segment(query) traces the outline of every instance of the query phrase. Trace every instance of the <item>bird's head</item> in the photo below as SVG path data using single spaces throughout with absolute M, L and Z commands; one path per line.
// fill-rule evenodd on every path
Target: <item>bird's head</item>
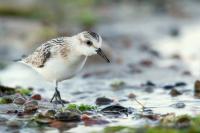
M 108 58 L 106 56 L 101 49 L 102 44 L 102 40 L 101 36 L 93 32 L 87 31 L 83 31 L 85 32 L 82 32 L 76 35 L 75 36 L 77 40 L 77 50 L 82 54 L 86 56 L 89 56 L 97 54 L 104 58 L 107 62 L 110 62 Z

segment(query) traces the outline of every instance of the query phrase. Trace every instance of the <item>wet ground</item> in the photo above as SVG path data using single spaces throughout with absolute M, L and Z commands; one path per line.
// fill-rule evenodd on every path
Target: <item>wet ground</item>
M 13 128 L 8 121 L 6 125 L 0 124 L 1 131 L 39 132 L 56 132 L 60 131 L 73 132 L 90 132 L 99 131 L 108 126 L 125 125 L 133 127 L 139 127 L 147 124 L 152 125 L 158 124 L 161 116 L 173 112 L 176 116 L 185 114 L 195 116 L 199 114 L 200 109 L 199 105 L 200 101 L 199 97 L 195 96 L 194 85 L 195 81 L 199 79 L 200 71 L 200 55 L 199 51 L 200 47 L 199 42 L 200 33 L 199 18 L 192 16 L 194 13 L 187 9 L 183 14 L 176 16 L 166 14 L 161 16 L 158 14 L 141 16 L 142 11 L 150 10 L 149 8 L 141 9 L 140 16 L 131 13 L 129 5 L 118 6 L 118 9 L 122 9 L 127 8 L 123 15 L 115 12 L 115 7 L 111 8 L 106 12 L 112 16 L 112 22 L 108 23 L 103 22 L 98 24 L 95 29 L 103 35 L 106 45 L 104 49 L 111 59 L 111 63 L 107 64 L 102 61 L 100 57 L 96 56 L 89 60 L 83 71 L 73 79 L 59 83 L 59 89 L 64 100 L 72 104 L 97 106 L 97 112 L 90 111 L 86 117 L 81 112 L 81 121 L 75 124 L 67 122 L 63 125 L 55 122 L 49 126 L 40 127 L 32 125 L 22 124 L 24 128 L 18 127 Z M 3 85 L 13 87 L 19 86 L 23 88 L 29 87 L 33 88 L 33 94 L 40 94 L 43 100 L 39 100 L 39 113 L 46 109 L 56 109 L 53 105 L 48 102 L 53 94 L 53 88 L 52 84 L 45 81 L 35 72 L 28 67 L 18 63 L 10 63 L 7 67 L 0 72 L 0 80 Z M 0 105 L 1 111 L 1 117 L 8 119 L 26 119 L 20 118 L 14 113 L 6 114 L 7 110 L 16 110 L 17 106 L 13 104 L 7 105 Z M 109 114 L 102 111 L 106 106 L 119 105 L 131 111 L 121 112 L 115 108 L 120 114 L 114 115 L 113 112 Z M 110 99 L 111 101 L 102 106 L 96 105 L 96 99 L 100 97 L 105 97 Z M 98 121 L 87 122 L 88 116 Z M 195 3 L 189 7 L 196 9 Z M 144 109 L 138 102 L 143 103 Z M 194 12 L 200 12 L 198 9 Z M 98 59 L 98 61 L 93 60 Z

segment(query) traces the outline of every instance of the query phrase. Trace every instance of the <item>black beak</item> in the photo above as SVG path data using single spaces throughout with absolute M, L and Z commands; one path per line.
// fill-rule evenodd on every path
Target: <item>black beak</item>
M 99 55 L 103 58 L 109 63 L 110 63 L 110 61 L 99 47 L 96 51 L 98 55 Z

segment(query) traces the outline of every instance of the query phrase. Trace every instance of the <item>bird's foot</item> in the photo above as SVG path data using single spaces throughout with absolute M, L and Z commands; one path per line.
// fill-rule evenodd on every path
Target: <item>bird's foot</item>
M 56 90 L 53 96 L 50 101 L 51 103 L 54 102 L 56 104 L 61 104 L 64 108 L 64 102 L 61 98 L 60 93 L 58 90 Z M 55 101 L 52 100 L 56 99 L 55 100 Z

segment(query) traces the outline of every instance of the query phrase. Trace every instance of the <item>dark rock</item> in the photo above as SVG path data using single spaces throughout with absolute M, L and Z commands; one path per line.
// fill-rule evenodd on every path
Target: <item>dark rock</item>
M 143 109 L 143 114 L 146 115 L 150 115 L 154 114 L 152 109 L 145 107 Z
M 34 100 L 41 100 L 42 98 L 40 94 L 34 94 L 30 97 Z
M 148 86 L 156 86 L 156 84 L 151 81 L 147 81 L 146 84 Z
M 33 100 L 31 101 L 29 101 L 24 104 L 24 111 L 27 113 L 32 113 L 34 112 L 38 109 L 39 105 L 38 107 L 38 102 Z
M 25 115 L 24 111 L 18 111 L 17 114 L 18 117 L 21 117 Z
M 170 30 L 170 34 L 172 37 L 176 37 L 180 35 L 180 29 L 177 27 L 172 27 Z
M 9 110 L 5 113 L 10 114 L 14 114 L 18 113 L 18 110 Z
M 200 81 L 198 79 L 196 82 L 195 80 L 194 89 L 195 93 L 200 93 Z
M 0 96 L 9 95 L 15 94 L 15 88 L 8 87 L 0 85 Z
M 175 124 L 176 128 L 180 128 L 181 129 L 190 127 L 191 123 L 191 118 L 189 116 L 185 115 L 184 116 L 180 116 L 179 119 L 178 117 Z
M 19 105 L 23 105 L 26 101 L 24 98 L 20 97 L 16 98 L 15 98 L 13 102 L 14 103 Z
M 170 106 L 173 106 L 171 107 L 178 108 L 184 108 L 186 106 L 183 102 L 179 102 Z
M 113 102 L 113 100 L 105 97 L 101 97 L 97 98 L 95 103 L 97 103 L 95 104 L 100 106 L 103 105 L 107 105 Z
M 196 82 L 195 80 L 194 89 L 194 96 L 198 98 L 200 98 L 200 81 L 198 79 Z
M 182 93 L 176 89 L 175 88 L 171 89 L 170 94 L 170 95 L 174 97 L 177 96 L 181 95 Z
M 167 85 L 163 86 L 164 89 L 169 90 L 174 88 L 174 85 Z
M 132 113 L 133 111 L 133 109 L 131 108 L 127 108 L 120 105 L 113 105 L 106 107 L 101 110 L 101 112 L 106 114 L 117 115 L 126 114 L 127 115 Z
M 174 84 L 176 85 L 174 86 L 179 87 L 185 86 L 188 85 L 184 82 L 178 82 Z
M 81 119 L 80 115 L 78 113 L 69 111 L 64 111 L 66 112 L 59 112 L 55 114 L 55 118 L 60 121 L 64 121 L 68 122 L 73 121 L 80 121 Z

